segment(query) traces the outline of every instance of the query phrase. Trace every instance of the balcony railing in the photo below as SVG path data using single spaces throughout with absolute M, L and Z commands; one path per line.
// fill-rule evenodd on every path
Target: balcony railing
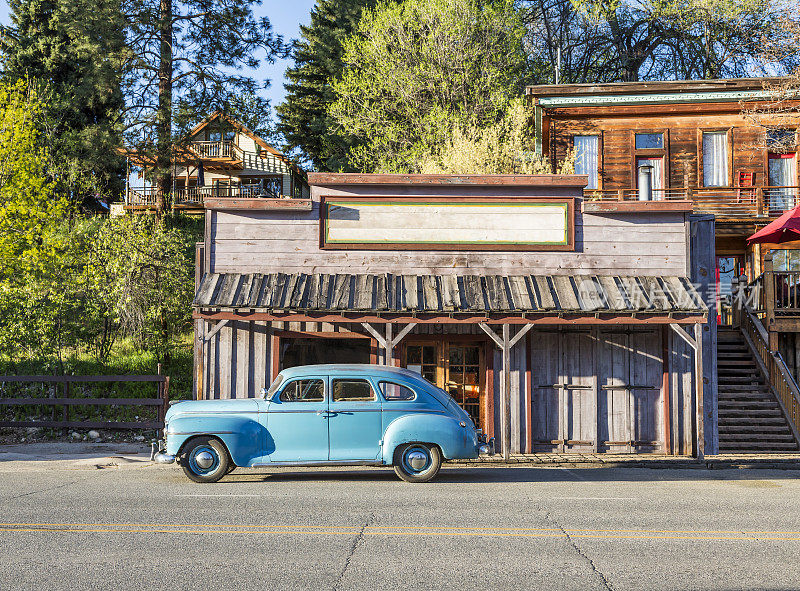
M 231 141 L 196 141 L 188 144 L 188 147 L 193 151 L 201 158 L 234 158 L 239 156 L 241 151 L 236 144 Z
M 688 200 L 693 202 L 694 213 L 708 213 L 724 218 L 776 217 L 800 204 L 800 186 L 768 186 L 766 187 L 728 187 L 714 188 L 708 187 L 698 188 L 686 187 L 680 188 L 658 189 L 652 190 L 652 200 Z M 637 189 L 621 189 L 619 190 L 588 190 L 584 192 L 584 199 L 606 201 L 636 201 L 640 199 Z
M 236 183 L 228 185 L 221 185 L 197 187 L 179 188 L 165 196 L 165 202 L 171 204 L 179 206 L 193 206 L 202 207 L 204 199 L 209 198 L 289 198 L 282 195 L 277 183 L 263 182 L 257 183 Z M 152 207 L 156 205 L 158 190 L 154 187 L 145 187 L 143 188 L 129 188 L 126 196 L 125 205 L 141 207 Z

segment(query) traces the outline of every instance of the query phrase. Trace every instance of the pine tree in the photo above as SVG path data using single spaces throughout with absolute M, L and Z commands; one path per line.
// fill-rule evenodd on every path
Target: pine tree
M 122 0 L 126 20 L 127 48 L 130 58 L 126 66 L 123 86 L 127 100 L 126 139 L 141 153 L 152 159 L 155 184 L 159 189 L 156 205 L 157 212 L 164 209 L 164 195 L 170 190 L 173 139 L 184 132 L 190 123 L 230 104 L 234 97 L 256 93 L 260 86 L 254 78 L 241 74 L 243 68 L 256 69 L 263 59 L 271 63 L 276 57 L 286 57 L 288 51 L 281 36 L 274 33 L 268 18 L 254 16 L 252 8 L 259 0 Z
M 124 164 L 115 149 L 121 145 L 121 130 L 120 123 L 124 102 L 120 85 L 123 54 L 124 30 L 119 0 L 10 0 L 11 26 L 0 30 L 0 66 L 6 80 L 28 79 L 39 84 L 44 95 L 45 113 L 50 125 L 48 142 L 53 161 L 58 163 L 58 178 L 69 186 L 77 200 L 86 202 L 95 199 L 98 194 L 108 196 L 119 192 L 124 172 Z
M 323 171 L 349 170 L 346 155 L 354 140 L 334 132 L 333 122 L 326 111 L 335 98 L 331 82 L 340 76 L 343 70 L 343 57 L 342 40 L 354 31 L 364 8 L 375 6 L 375 0 L 319 0 L 312 11 L 310 25 L 300 27 L 301 39 L 295 43 L 293 51 L 294 66 L 287 70 L 286 77 L 289 81 L 285 86 L 287 93 L 285 102 L 276 108 L 279 117 L 278 130 L 285 137 L 287 150 L 298 149 L 310 160 L 315 169 Z

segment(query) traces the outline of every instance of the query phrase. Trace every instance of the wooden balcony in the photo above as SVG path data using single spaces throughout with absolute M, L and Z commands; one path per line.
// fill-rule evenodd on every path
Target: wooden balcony
M 256 199 L 288 199 L 289 197 L 281 194 L 280 189 L 273 184 L 267 183 L 236 183 L 231 185 L 222 185 L 184 188 L 179 188 L 165 196 L 165 201 L 168 207 L 173 207 L 177 209 L 203 209 L 205 199 L 233 198 Z M 134 210 L 145 210 L 154 208 L 157 200 L 157 189 L 153 187 L 146 187 L 142 188 L 129 188 L 125 198 L 125 207 Z
M 231 159 L 235 157 L 237 151 L 242 151 L 231 141 L 193 141 L 186 146 L 195 153 L 200 158 L 207 159 Z
M 796 186 L 766 187 L 725 187 L 715 188 L 707 187 L 699 188 L 685 187 L 653 190 L 653 201 L 676 200 L 687 200 L 693 202 L 693 212 L 713 214 L 721 221 L 752 221 L 759 218 L 764 219 L 776 217 L 800 204 L 800 187 Z M 621 189 L 619 190 L 586 190 L 583 195 L 587 201 L 639 201 L 637 189 Z

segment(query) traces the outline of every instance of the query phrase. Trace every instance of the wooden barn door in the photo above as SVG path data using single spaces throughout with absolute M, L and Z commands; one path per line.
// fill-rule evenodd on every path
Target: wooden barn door
M 656 330 L 626 330 L 622 331 L 600 331 L 598 341 L 599 365 L 598 431 L 599 435 L 598 450 L 616 453 L 663 450 L 663 400 L 662 395 L 663 369 L 660 332 Z
M 663 450 L 663 374 L 661 333 L 657 330 L 643 329 L 627 329 L 605 330 L 594 329 L 581 331 L 536 330 L 531 338 L 532 451 L 560 451 L 629 453 Z
M 591 331 L 569 332 L 540 330 L 533 333 L 531 340 L 532 434 L 532 451 L 576 451 L 589 452 L 595 450 L 597 437 L 597 389 L 594 339 Z

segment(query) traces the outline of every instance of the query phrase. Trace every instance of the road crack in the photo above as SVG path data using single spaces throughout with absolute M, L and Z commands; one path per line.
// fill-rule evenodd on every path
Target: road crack
M 53 491 L 73 485 L 83 481 L 83 479 L 76 480 L 64 483 L 58 485 L 35 490 L 20 494 L 8 497 L 4 497 L 3 500 L 13 500 L 36 494 Z
M 589 558 L 575 542 L 568 532 L 556 521 L 552 520 L 553 522 L 563 534 L 569 543 L 580 557 L 581 557 L 588 563 L 592 570 L 600 579 L 606 590 L 613 591 L 613 588 L 605 576 L 596 566 L 591 558 Z
M 351 560 L 357 548 L 361 543 L 363 541 L 366 528 L 370 526 L 375 520 L 375 515 L 371 513 L 368 517 L 351 544 L 348 555 L 346 558 L 342 569 L 338 576 L 336 581 L 332 587 L 333 591 L 337 591 L 350 565 Z

